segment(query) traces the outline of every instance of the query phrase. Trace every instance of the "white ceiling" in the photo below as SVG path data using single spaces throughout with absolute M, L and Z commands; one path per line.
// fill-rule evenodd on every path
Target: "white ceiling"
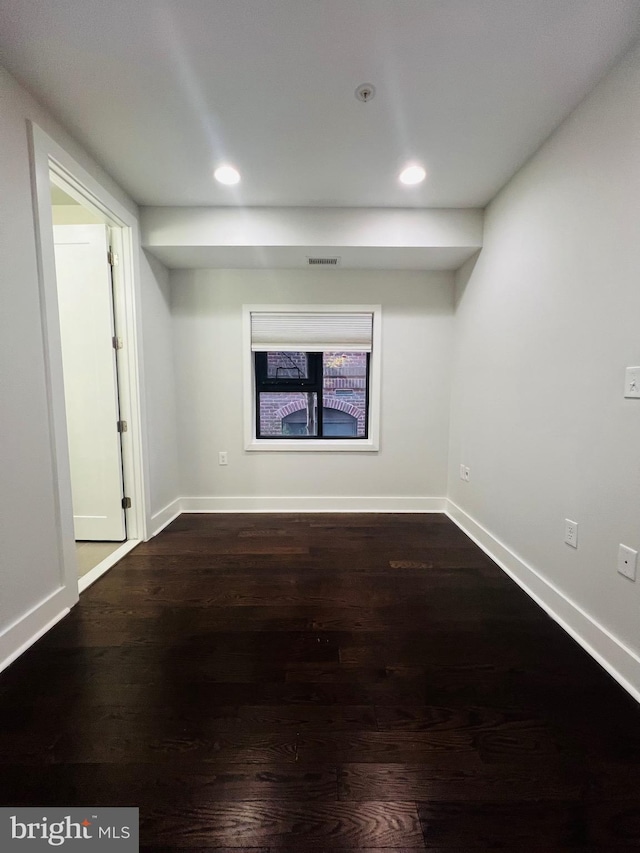
M 484 206 L 636 37 L 640 10 L 639 0 L 108 0 L 0 0 L 0 60 L 60 119 L 139 203 L 157 205 L 253 205 L 426 207 Z M 401 164 L 412 158 L 424 162 L 431 176 L 422 187 L 404 188 L 395 180 Z M 224 159 L 234 162 L 244 177 L 238 188 L 224 188 L 212 181 L 213 167 Z M 376 85 L 376 98 L 366 105 L 355 100 L 354 89 L 364 81 Z

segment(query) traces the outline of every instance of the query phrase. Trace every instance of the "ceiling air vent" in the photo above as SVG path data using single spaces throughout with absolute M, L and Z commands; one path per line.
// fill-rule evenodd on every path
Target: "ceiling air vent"
M 340 262 L 340 257 L 307 257 L 308 265 L 331 266 L 338 266 Z

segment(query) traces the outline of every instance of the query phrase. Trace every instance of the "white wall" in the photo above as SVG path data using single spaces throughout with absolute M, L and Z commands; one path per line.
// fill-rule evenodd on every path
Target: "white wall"
M 449 496 L 471 519 L 459 516 L 487 544 L 493 540 L 473 525 L 473 519 L 514 553 L 504 559 L 551 606 L 564 609 L 567 625 L 590 635 L 594 651 L 619 656 L 627 677 L 640 690 L 640 662 L 623 648 L 640 653 L 640 577 L 635 585 L 615 572 L 619 542 L 640 550 L 640 400 L 623 400 L 624 366 L 640 365 L 640 54 L 636 49 L 606 78 L 489 206 L 485 224 L 484 247 L 475 265 L 470 261 L 459 275 L 449 469 Z M 579 522 L 579 547 L 576 551 L 563 543 L 565 517 Z M 472 470 L 469 484 L 461 481 L 457 472 L 461 461 Z
M 6 71 L 0 68 L 0 299 L 0 433 L 3 438 L 0 448 L 0 667 L 60 612 L 58 591 L 62 580 L 55 510 L 56 496 L 49 426 L 28 145 L 27 120 L 32 119 L 135 215 L 137 208 L 114 183 Z M 145 321 L 143 361 L 154 356 L 154 327 Z M 155 417 L 173 418 L 169 401 L 163 413 L 157 411 Z
M 176 413 L 169 278 L 169 273 L 159 261 L 144 251 L 140 253 L 142 315 L 144 327 L 145 395 L 147 414 L 147 436 L 151 503 L 150 512 L 151 518 L 150 535 L 178 511 L 173 505 L 179 495 L 179 484 L 176 421 Z
M 93 213 L 83 206 L 78 204 L 74 205 L 69 204 L 59 205 L 54 204 L 52 207 L 52 220 L 54 225 L 96 224 L 104 222 L 104 219 Z
M 214 500 L 187 503 L 189 508 L 308 508 L 337 507 L 336 497 L 347 496 L 359 499 L 347 505 L 354 508 L 426 508 L 429 502 L 420 499 L 445 496 L 446 484 L 450 367 L 453 319 L 453 277 L 451 273 L 380 272 L 335 270 L 206 270 L 172 272 L 172 301 L 181 463 L 181 495 Z M 248 452 L 243 450 L 242 339 L 242 304 L 382 304 L 382 397 L 380 451 L 376 453 L 320 452 L 316 453 Z M 229 466 L 219 467 L 216 456 L 221 449 L 229 452 Z M 312 502 L 287 504 L 282 498 L 315 498 Z

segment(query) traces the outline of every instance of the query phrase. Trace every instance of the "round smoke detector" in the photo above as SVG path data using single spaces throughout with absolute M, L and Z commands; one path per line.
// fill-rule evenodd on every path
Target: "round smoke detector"
M 368 83 L 364 83 L 357 87 L 355 91 L 355 95 L 357 99 L 365 103 L 369 102 L 374 98 L 376 90 L 373 84 Z

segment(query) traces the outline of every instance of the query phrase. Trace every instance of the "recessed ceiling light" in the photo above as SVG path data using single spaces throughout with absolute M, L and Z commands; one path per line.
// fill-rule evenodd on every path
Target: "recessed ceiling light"
M 422 182 L 426 176 L 426 171 L 421 165 L 413 164 L 406 167 L 399 175 L 399 180 L 406 185 L 414 185 Z
M 215 170 L 214 175 L 215 179 L 219 182 L 226 185 L 233 185 L 239 183 L 240 179 L 240 174 L 233 166 L 227 165 L 222 165 Z

